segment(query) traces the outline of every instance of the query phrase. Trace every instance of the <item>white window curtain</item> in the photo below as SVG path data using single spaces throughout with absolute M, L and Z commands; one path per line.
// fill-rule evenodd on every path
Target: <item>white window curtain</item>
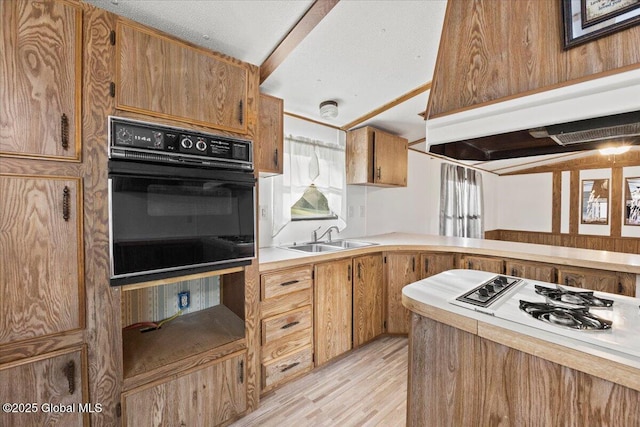
M 479 238 L 484 238 L 483 216 L 482 174 L 478 171 L 453 164 L 443 163 L 441 167 L 440 221 L 440 235 L 447 236 Z
M 338 228 L 342 231 L 346 226 L 346 209 L 347 205 L 346 196 L 345 151 L 344 145 L 297 137 L 287 136 L 284 142 L 283 174 L 275 177 L 273 184 L 273 225 L 272 236 L 275 237 L 291 220 L 291 207 L 304 193 L 307 188 L 313 183 L 327 198 L 331 211 L 338 216 Z

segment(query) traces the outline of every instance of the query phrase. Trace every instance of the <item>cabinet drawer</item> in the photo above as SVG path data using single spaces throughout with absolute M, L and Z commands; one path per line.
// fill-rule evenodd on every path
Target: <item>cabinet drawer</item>
M 302 290 L 311 288 L 312 284 L 312 270 L 310 265 L 304 267 L 265 274 L 261 275 L 261 301 L 278 296 Z
M 262 363 L 262 373 L 263 389 L 269 388 L 279 384 L 292 377 L 298 374 L 309 371 L 313 368 L 313 354 L 312 347 L 308 346 L 298 351 L 267 363 Z
M 261 303 L 261 317 L 264 318 L 270 317 L 300 308 L 307 305 L 312 305 L 312 289 L 308 288 L 301 291 L 286 294 L 271 298 Z
M 305 306 L 305 307 L 276 316 L 262 320 L 262 343 L 263 345 L 283 337 L 311 327 L 312 323 L 312 313 L 311 306 Z
M 266 363 L 272 360 L 280 358 L 286 355 L 297 351 L 305 347 L 313 345 L 312 344 L 313 335 L 311 327 L 289 335 L 282 339 L 273 341 L 261 347 L 261 360 Z

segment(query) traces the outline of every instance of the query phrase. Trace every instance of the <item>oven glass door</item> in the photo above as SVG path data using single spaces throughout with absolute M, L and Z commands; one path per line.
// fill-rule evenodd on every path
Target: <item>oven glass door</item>
M 113 160 L 109 162 L 110 222 L 112 284 L 124 284 L 205 271 L 248 263 L 238 263 L 255 257 L 255 217 L 254 212 L 255 194 L 255 180 L 253 175 L 244 172 L 211 170 L 186 167 L 164 166 Z

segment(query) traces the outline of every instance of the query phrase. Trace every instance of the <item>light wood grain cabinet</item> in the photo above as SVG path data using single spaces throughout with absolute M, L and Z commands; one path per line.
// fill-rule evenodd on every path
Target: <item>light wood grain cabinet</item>
M 116 107 L 119 109 L 243 134 L 247 133 L 247 112 L 248 68 L 241 62 L 177 40 L 142 26 L 120 20 L 117 24 L 116 46 L 117 51 Z
M 22 407 L 9 408 L 14 410 L 0 412 L 0 426 L 89 426 L 89 411 L 95 412 L 107 409 L 88 405 L 88 386 L 86 374 L 87 368 L 85 363 L 86 357 L 82 348 L 70 348 L 0 366 L 0 400 L 3 404 L 10 403 L 19 403 Z
M 513 276 L 528 279 L 552 283 L 556 283 L 556 268 L 552 265 L 541 263 L 516 260 L 505 260 L 505 274 Z
M 0 43 L 0 69 L 2 73 L 0 80 L 0 155 L 21 156 L 76 161 L 80 159 L 81 100 L 82 68 L 82 7 L 70 3 L 50 0 L 44 1 L 11 0 L 0 2 L 0 14 L 2 21 L 2 37 Z
M 635 275 L 628 273 L 619 273 L 608 271 L 589 269 L 574 267 L 558 267 L 558 284 L 582 288 L 586 288 L 592 290 L 631 296 L 635 296 Z
M 371 127 L 364 127 L 347 133 L 346 152 L 346 168 L 347 184 L 366 184 L 382 186 L 402 187 L 407 186 L 408 140 Z
M 352 348 L 352 259 L 348 258 L 328 262 L 315 265 L 314 302 L 314 342 L 316 367 L 322 365 Z
M 281 385 L 313 368 L 313 270 L 310 265 L 261 274 L 261 373 L 262 377 L 261 381 L 262 391 L 265 392 Z
M 383 260 L 381 254 L 357 256 L 353 260 L 353 344 L 354 348 L 374 339 L 383 333 L 384 313 L 384 287 Z
M 266 94 L 260 94 L 259 105 L 258 136 L 254 148 L 257 153 L 256 158 L 257 169 L 262 173 L 279 174 L 283 173 L 283 143 L 284 137 L 283 124 L 283 100 Z
M 495 273 L 498 274 L 504 274 L 504 260 L 501 258 L 495 258 L 482 256 L 464 255 L 460 257 L 460 268 L 464 269 L 477 270 Z
M 181 426 L 179 425 L 216 426 L 238 417 L 245 412 L 247 406 L 246 393 L 246 351 L 232 355 L 220 361 L 216 361 L 198 369 L 177 377 L 170 376 L 166 381 L 132 390 L 123 394 L 123 418 L 125 426 L 138 427 L 161 425 Z
M 2 267 L 0 271 L 0 293 L 2 300 L 0 323 L 0 345 L 84 328 L 83 244 L 82 239 L 82 187 L 80 178 L 63 177 L 15 175 L 0 175 L 0 194 L 4 204 L 0 212 L 0 223 L 3 229 L 0 235 L 0 251 L 2 255 Z
M 385 254 L 385 272 L 387 288 L 386 332 L 393 334 L 407 334 L 409 331 L 410 311 L 402 305 L 402 289 L 403 287 L 420 279 L 420 254 L 416 252 L 389 252 Z
M 455 268 L 455 255 L 447 253 L 423 253 L 421 256 L 421 271 L 420 278 L 422 279 Z

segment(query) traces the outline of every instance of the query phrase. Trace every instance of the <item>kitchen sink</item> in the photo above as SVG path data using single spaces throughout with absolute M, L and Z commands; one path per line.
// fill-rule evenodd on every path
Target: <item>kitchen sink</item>
M 285 246 L 286 249 L 294 250 L 311 253 L 340 251 L 341 250 L 358 248 L 376 245 L 375 243 L 347 240 L 338 240 L 340 241 L 309 243 L 299 245 Z

